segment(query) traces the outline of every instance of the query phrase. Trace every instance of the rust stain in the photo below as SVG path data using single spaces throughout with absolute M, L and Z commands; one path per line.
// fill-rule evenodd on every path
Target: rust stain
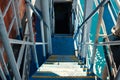
M 13 18 L 15 15 L 13 11 L 13 6 L 11 3 L 10 6 L 4 18 L 4 22 L 6 27 L 7 32 L 9 29 L 9 27 L 11 23 Z M 17 12 L 21 20 L 22 20 L 23 17 L 25 12 L 25 0 L 21 0 L 17 0 L 18 3 L 20 1 L 20 4 L 14 6 L 18 6 L 18 10 L 16 7 L 15 9 L 16 9 L 19 11 Z M 17 25 L 16 27 L 16 23 L 14 20 L 14 23 L 10 33 L 8 36 L 9 36 L 9 38 L 15 39 L 17 34 L 17 28 L 16 30 Z M 5 10 L 10 0 L 0 0 L 0 8 L 2 12 L 2 14 Z M 4 50 L 3 55 L 4 59 L 6 63 L 8 62 L 6 53 Z M 1 41 L 0 39 L 0 49 L 3 45 Z M 16 4 L 15 0 L 14 3 Z M 0 65 L 1 67 L 1 62 Z

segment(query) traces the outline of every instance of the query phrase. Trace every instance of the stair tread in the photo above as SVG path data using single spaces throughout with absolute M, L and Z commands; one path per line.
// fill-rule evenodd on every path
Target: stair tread
M 46 65 L 67 65 L 65 64 L 69 65 L 73 64 L 74 65 L 78 65 L 78 62 L 59 62 L 55 61 L 57 62 L 47 62 L 43 64 Z
M 60 66 L 54 65 L 55 66 L 51 65 L 45 65 L 41 67 L 42 69 L 45 68 L 51 68 L 49 69 L 53 68 L 57 68 L 56 67 L 60 69 L 60 68 L 64 69 L 63 68 L 67 69 L 65 68 L 69 69 L 67 68 L 71 69 L 76 68 L 80 68 L 80 66 L 74 66 L 76 65 L 72 66 L 67 66 L 69 67 L 61 65 Z
M 84 72 L 73 72 L 61 71 L 51 72 L 53 71 L 40 71 L 42 72 L 38 72 L 34 75 L 45 76 L 85 76 L 88 75 Z
M 98 76 L 96 76 L 31 76 L 34 78 L 94 78 Z
M 77 70 L 73 69 L 75 70 L 65 69 L 66 68 L 62 69 L 52 69 L 42 68 L 44 69 L 40 69 L 40 71 L 45 71 L 58 72 L 72 72 L 77 73 L 75 72 L 82 73 L 86 73 L 86 72 L 82 70 L 84 69 L 78 69 L 80 70 L 75 69 Z
M 50 56 L 47 60 L 47 62 L 78 62 L 78 59 L 73 55 L 63 55 L 65 56 L 61 55 L 54 55 Z
M 67 78 L 65 79 L 73 78 L 73 80 L 76 79 L 82 80 L 86 80 L 91 78 L 91 80 L 94 80 L 95 76 L 87 76 L 88 73 L 87 72 L 82 69 L 84 68 L 80 68 L 80 65 L 78 65 L 78 60 L 75 56 L 71 55 L 61 55 L 63 56 L 59 55 L 53 55 L 49 57 L 47 61 L 47 62 L 44 63 L 37 71 L 32 77 L 32 78 L 36 78 L 40 79 L 38 78 L 42 79 L 43 77 L 43 79 L 52 78 L 50 79 L 54 78 L 58 78 L 62 79 Z

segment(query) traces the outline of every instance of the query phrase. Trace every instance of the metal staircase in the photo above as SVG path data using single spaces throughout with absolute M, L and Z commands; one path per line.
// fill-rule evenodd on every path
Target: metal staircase
M 47 59 L 47 60 L 36 72 L 32 77 L 30 80 L 40 80 L 38 79 L 43 80 L 101 80 L 96 77 L 98 76 L 93 75 L 87 76 L 87 67 L 86 70 L 80 66 L 82 66 L 83 65 L 79 65 L 78 62 L 79 60 L 73 55 L 53 55 L 51 56 Z
M 118 14 L 120 9 L 119 0 L 65 0 L 68 1 L 72 1 L 72 25 L 74 29 L 74 33 L 69 36 L 67 35 L 62 34 L 58 35 L 54 34 L 54 9 L 53 11 L 54 5 L 54 0 L 41 0 L 36 0 L 36 2 L 33 6 L 34 0 L 26 0 L 26 15 L 24 23 L 25 23 L 25 26 L 22 26 L 21 23 L 18 13 L 18 6 L 15 6 L 14 0 L 9 0 L 8 4 L 3 12 L 2 12 L 0 8 L 0 43 L 2 43 L 2 46 L 0 46 L 0 79 L 5 80 L 101 80 L 102 76 L 102 73 L 104 66 L 107 66 L 107 71 L 106 73 L 109 80 L 120 80 L 120 68 L 118 69 L 117 70 L 115 62 L 113 58 L 113 54 L 111 50 L 111 45 L 120 45 L 120 41 L 110 41 L 108 36 L 111 35 L 111 30 L 113 26 L 117 26 L 116 27 L 112 29 L 116 29 L 115 32 L 118 31 L 118 33 L 113 34 L 115 35 L 117 34 L 119 35 L 119 30 L 120 14 Z M 10 7 L 13 8 L 14 17 L 12 19 L 8 29 L 7 31 L 4 19 L 5 18 L 6 14 Z M 16 26 L 15 25 L 16 30 L 16 34 L 18 36 L 14 39 L 13 39 L 9 37 L 10 33 L 15 22 Z M 34 32 L 34 29 L 32 25 L 32 19 L 34 13 L 36 19 L 35 26 L 36 32 Z M 7 56 L 8 62 L 6 62 L 3 53 L 5 52 Z M 55 0 L 56 2 L 63 1 L 61 0 Z M 14 45 L 20 46 L 19 49 L 15 46 Z M 18 49 L 18 52 L 16 52 L 16 49 Z M 20 31 L 23 30 L 23 32 Z M 17 58 L 16 56 L 17 53 Z

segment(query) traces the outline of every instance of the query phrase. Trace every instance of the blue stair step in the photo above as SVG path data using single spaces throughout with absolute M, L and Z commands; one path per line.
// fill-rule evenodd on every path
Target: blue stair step
M 74 55 L 74 42 L 73 37 L 68 35 L 69 36 L 65 35 L 66 36 L 60 35 L 54 35 L 56 36 L 52 37 L 52 43 L 53 51 L 53 55 Z
M 73 55 L 53 55 L 51 56 L 47 59 L 47 60 L 36 72 L 30 79 L 31 80 L 97 80 L 99 79 L 95 79 L 98 77 L 94 75 L 86 76 L 88 75 L 87 70 L 85 72 L 83 67 L 82 69 L 78 63 L 78 59 Z

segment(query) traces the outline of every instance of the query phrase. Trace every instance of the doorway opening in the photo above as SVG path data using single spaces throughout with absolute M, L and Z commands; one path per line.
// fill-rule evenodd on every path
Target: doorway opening
M 54 3 L 55 18 L 55 34 L 72 34 L 73 31 L 72 26 L 72 17 L 71 13 L 72 13 L 71 11 L 72 7 L 72 2 L 60 2 L 58 3 Z

